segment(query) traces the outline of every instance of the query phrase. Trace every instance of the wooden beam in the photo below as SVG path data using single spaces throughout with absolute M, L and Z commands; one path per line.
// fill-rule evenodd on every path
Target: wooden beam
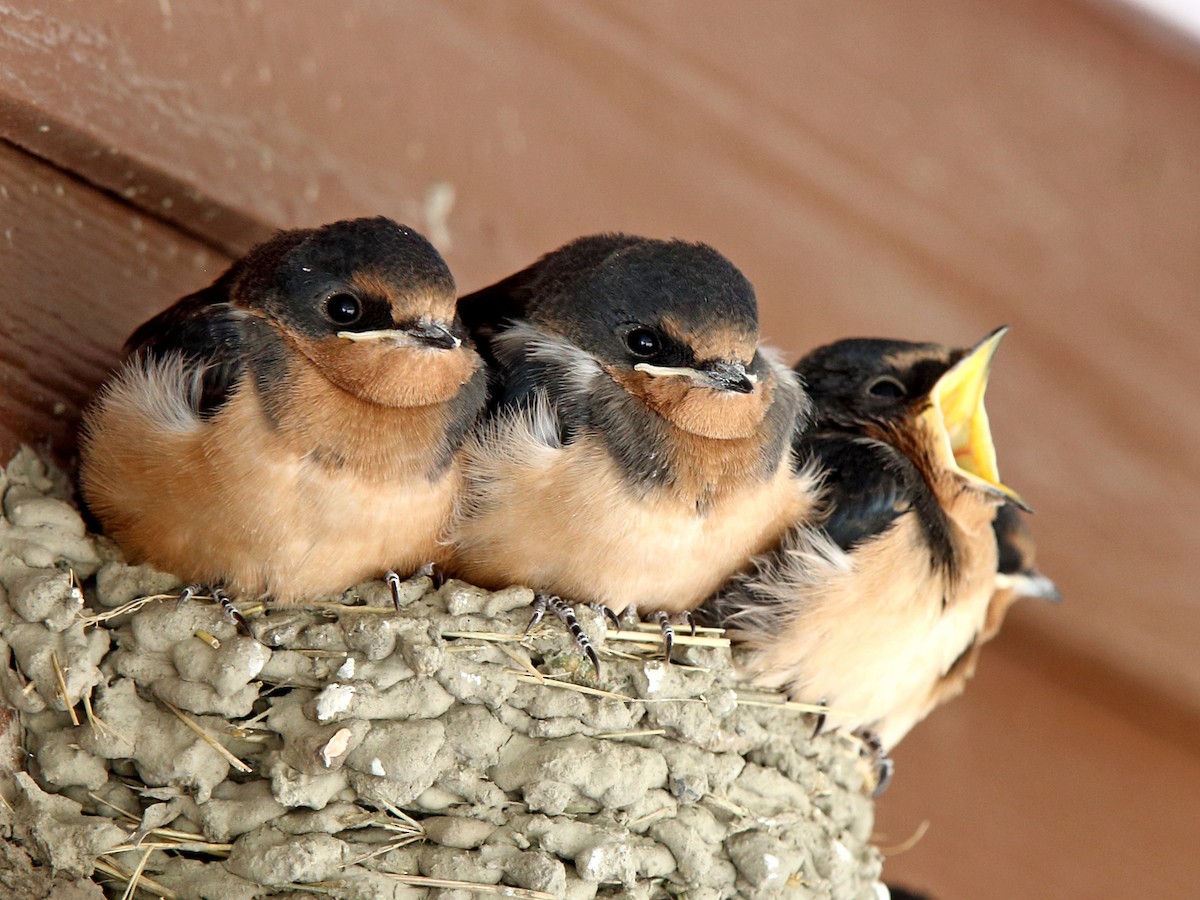
M 963 698 L 916 729 L 897 750 L 895 782 L 877 805 L 876 835 L 882 848 L 900 845 L 928 820 L 928 830 L 911 850 L 885 858 L 885 879 L 927 891 L 936 899 L 1009 900 L 1015 897 L 1190 897 L 1200 876 L 1200 855 L 1195 854 L 1195 786 L 1200 783 L 1200 760 L 1192 749 L 1165 742 L 1111 711 L 1024 669 L 1002 654 L 984 655 L 977 678 Z
M 126 337 L 136 325 L 178 297 L 211 281 L 229 263 L 227 258 L 10 145 L 0 142 L 0 317 L 0 456 L 6 461 L 21 442 L 31 443 L 67 461 L 73 456 L 76 424 L 82 408 L 111 368 Z

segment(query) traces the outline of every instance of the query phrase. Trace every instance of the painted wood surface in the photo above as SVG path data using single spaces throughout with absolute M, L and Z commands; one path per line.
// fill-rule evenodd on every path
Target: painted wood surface
M 0 141 L 0 407 L 0 454 L 6 461 L 20 441 L 58 451 L 62 459 L 70 459 L 80 411 L 108 373 L 124 340 L 138 324 L 178 297 L 211 280 L 228 264 L 228 258 L 133 208 L 101 195 L 85 183 Z
M 1165 741 L 1113 710 L 1031 672 L 1006 653 L 984 654 L 976 680 L 961 700 L 918 727 L 897 750 L 895 784 L 877 805 L 876 833 L 881 847 L 894 849 L 917 834 L 924 821 L 930 824 L 913 848 L 888 857 L 884 867 L 888 880 L 928 890 L 942 900 L 1033 898 L 1182 898 L 1194 896 L 1200 877 L 1200 856 L 1195 851 L 1200 764 L 1194 746 Z
M 709 240 L 739 263 L 759 288 L 766 333 L 791 356 L 838 336 L 867 333 L 969 343 L 1000 322 L 1014 326 L 997 362 L 989 404 L 1005 477 L 1035 504 L 1043 567 L 1064 587 L 1066 605 L 1019 608 L 997 648 L 992 691 L 978 687 L 908 739 L 901 771 L 941 779 L 945 734 L 974 735 L 995 697 L 1034 690 L 1050 712 L 1086 718 L 1105 763 L 1137 779 L 1136 740 L 1104 747 L 1118 720 L 1157 747 L 1164 765 L 1200 745 L 1200 671 L 1193 649 L 1200 625 L 1193 570 L 1200 513 L 1200 422 L 1194 391 L 1200 314 L 1200 69 L 1177 41 L 1165 50 L 1126 18 L 1065 0 L 915 0 L 906 4 L 766 2 L 754 5 L 676 2 L 289 3 L 287 16 L 265 2 L 138 3 L 10 3 L 0 10 L 0 169 L 1 201 L 0 450 L 24 436 L 69 451 L 73 418 L 131 327 L 159 306 L 211 279 L 227 257 L 274 228 L 380 211 L 424 229 L 446 253 L 465 290 L 501 276 L 578 233 L 616 229 Z M 1007 896 L 1023 886 L 1019 842 L 965 865 L 932 835 L 894 865 L 902 872 L 978 878 L 972 897 Z M 1034 743 L 997 726 L 956 747 L 979 760 L 1017 758 L 1053 769 L 1058 737 Z M 927 786 L 931 796 L 987 797 L 996 784 L 1027 793 L 1020 771 L 975 765 Z M 1088 866 L 1108 852 L 1102 842 L 1065 833 L 1061 852 Z M 1070 812 L 1079 796 L 1038 781 L 1039 803 Z M 940 829 L 965 834 L 966 800 Z M 920 809 L 902 789 L 883 809 Z

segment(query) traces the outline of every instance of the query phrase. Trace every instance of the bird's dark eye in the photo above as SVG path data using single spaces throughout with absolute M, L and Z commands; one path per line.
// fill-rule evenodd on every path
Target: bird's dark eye
M 904 386 L 896 379 L 890 376 L 882 376 L 871 383 L 867 389 L 872 396 L 885 399 L 899 399 L 905 397 L 907 392 Z
M 332 321 L 339 324 L 350 324 L 358 320 L 362 314 L 362 305 L 354 295 L 347 293 L 335 293 L 327 298 L 325 302 L 325 311 Z
M 638 327 L 628 332 L 625 338 L 625 342 L 629 350 L 636 356 L 648 358 L 656 355 L 662 351 L 662 342 L 658 334 L 650 328 Z

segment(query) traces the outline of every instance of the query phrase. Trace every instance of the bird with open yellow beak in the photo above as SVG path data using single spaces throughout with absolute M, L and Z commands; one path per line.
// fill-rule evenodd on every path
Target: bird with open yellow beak
M 998 589 L 998 540 L 993 525 L 999 509 L 1006 504 L 1027 508 L 1018 494 L 1000 480 L 984 399 L 992 360 L 1006 329 L 1001 327 L 970 350 L 892 340 L 850 339 L 820 347 L 795 365 L 814 404 L 814 425 L 800 432 L 794 443 L 796 465 L 814 470 L 824 483 L 818 525 L 798 522 L 778 550 L 763 555 L 704 606 L 704 619 L 722 625 L 751 651 L 746 666 L 760 684 L 786 689 L 795 699 L 827 705 L 823 724 L 855 730 L 879 749 L 881 782 L 891 773 L 885 753 L 938 704 L 962 691 L 964 667 L 974 668 L 976 643 L 989 624 L 993 595 Z

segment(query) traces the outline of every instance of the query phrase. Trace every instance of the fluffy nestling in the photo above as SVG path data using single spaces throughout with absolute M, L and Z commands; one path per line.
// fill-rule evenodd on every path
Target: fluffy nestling
M 1024 503 L 1000 481 L 983 398 L 992 356 L 1004 332 L 1001 328 L 972 350 L 887 340 L 848 339 L 815 350 L 796 365 L 814 401 L 814 424 L 796 436 L 797 461 L 818 467 L 823 482 L 823 510 L 817 527 L 802 522 L 791 530 L 778 551 L 760 557 L 705 607 L 706 618 L 727 626 L 734 637 L 754 650 L 747 664 L 760 683 L 787 689 L 796 699 L 829 704 L 828 724 L 874 733 L 886 751 L 934 707 L 959 691 L 973 667 L 979 644 L 993 633 L 1006 606 L 995 522 L 999 510 Z
M 444 532 L 462 481 L 458 449 L 485 404 L 485 369 L 456 315 L 454 279 L 440 255 L 419 233 L 384 218 L 368 218 L 282 233 L 246 254 L 210 286 L 182 299 L 138 328 L 127 343 L 127 358 L 87 411 L 82 442 L 82 488 L 89 506 L 133 562 L 146 561 L 197 583 L 218 584 L 242 595 L 268 595 L 282 602 L 327 594 L 391 570 L 405 572 L 445 557 Z
M 465 448 L 468 491 L 455 531 L 454 569 L 469 580 L 492 588 L 518 582 L 578 602 L 599 603 L 618 613 L 630 608 L 663 616 L 694 608 L 752 556 L 775 545 L 786 526 L 807 516 L 812 508 L 813 481 L 791 465 L 790 438 L 809 405 L 796 376 L 760 346 L 755 291 L 735 265 L 704 244 L 613 234 L 582 238 L 554 251 L 523 271 L 460 300 L 460 312 L 496 371 L 488 420 Z

